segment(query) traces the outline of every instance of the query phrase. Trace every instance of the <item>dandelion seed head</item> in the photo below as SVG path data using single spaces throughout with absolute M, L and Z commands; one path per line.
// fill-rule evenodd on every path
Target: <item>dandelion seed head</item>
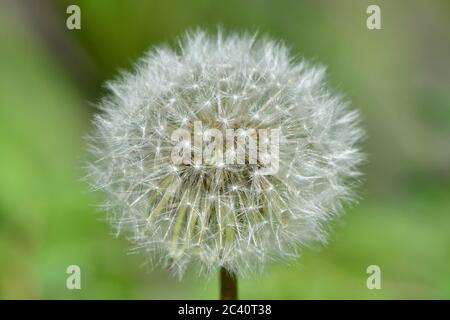
M 107 84 L 110 92 L 100 103 L 101 112 L 94 120 L 96 130 L 91 139 L 92 161 L 88 164 L 89 179 L 94 189 L 105 192 L 105 208 L 114 227 L 129 238 L 135 250 L 148 254 L 152 265 L 162 264 L 181 276 L 190 264 L 196 265 L 200 273 L 208 273 L 222 266 L 240 275 L 262 269 L 267 262 L 274 260 L 293 259 L 301 248 L 327 241 L 327 223 L 339 215 L 345 202 L 353 199 L 355 183 L 360 175 L 358 166 L 364 158 L 358 145 L 364 133 L 360 127 L 358 112 L 349 110 L 347 101 L 327 87 L 324 67 L 301 59 L 293 59 L 284 45 L 270 39 L 249 34 L 209 34 L 203 31 L 189 32 L 179 40 L 179 48 L 160 47 L 149 51 L 137 64 L 133 72 L 125 73 Z M 242 135 L 250 134 L 250 129 L 279 128 L 281 135 L 279 149 L 279 170 L 274 174 L 266 175 L 259 164 L 229 164 L 223 160 L 226 155 L 238 157 L 242 149 L 205 156 L 204 163 L 174 164 L 171 160 L 172 143 L 170 134 L 179 127 L 193 129 L 195 121 L 201 121 L 203 128 L 199 136 L 208 139 L 213 135 L 208 129 L 224 130 L 243 128 Z M 207 162 L 217 158 L 223 159 L 212 165 Z M 270 155 L 265 154 L 260 160 L 270 161 Z

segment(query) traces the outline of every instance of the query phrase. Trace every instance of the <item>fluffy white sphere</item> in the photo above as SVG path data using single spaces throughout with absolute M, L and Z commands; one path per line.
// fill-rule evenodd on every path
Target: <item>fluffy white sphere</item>
M 195 262 L 201 272 L 208 272 L 221 266 L 240 275 L 263 267 L 267 261 L 295 257 L 299 248 L 326 241 L 326 223 L 339 214 L 343 202 L 352 198 L 352 187 L 359 172 L 357 168 L 363 157 L 357 146 L 364 132 L 358 127 L 358 112 L 348 110 L 347 103 L 339 96 L 329 91 L 324 81 L 324 67 L 292 58 L 284 45 L 268 39 L 245 34 L 224 35 L 220 32 L 213 36 L 201 31 L 185 34 L 176 50 L 164 46 L 154 49 L 141 59 L 132 73 L 124 73 L 117 80 L 107 83 L 110 93 L 101 103 L 102 113 L 95 118 L 96 134 L 92 136 L 91 150 L 94 158 L 89 165 L 90 180 L 93 186 L 106 194 L 105 206 L 117 231 L 125 233 L 133 243 L 135 249 L 148 253 L 153 265 L 159 262 L 181 275 L 189 263 Z M 271 174 L 261 174 L 261 161 L 241 164 L 218 162 L 195 162 L 191 158 L 182 164 L 172 161 L 174 142 L 171 136 L 179 127 L 193 132 L 195 122 L 201 122 L 204 127 L 224 132 L 228 129 L 280 129 L 278 163 L 280 168 Z M 224 160 L 224 153 L 213 153 Z

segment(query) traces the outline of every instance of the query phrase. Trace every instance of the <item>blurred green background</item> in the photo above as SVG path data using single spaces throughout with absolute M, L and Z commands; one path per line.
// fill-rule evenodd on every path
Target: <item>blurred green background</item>
M 330 245 L 318 251 L 304 251 L 301 258 L 289 265 L 273 264 L 262 274 L 240 280 L 240 297 L 251 299 L 272 299 L 348 298 L 379 299 L 450 298 L 450 1 L 401 0 L 397 1 L 306 1 L 232 0 L 126 1 L 104 0 L 66 1 L 25 1 L 1 0 L 0 5 L 0 298 L 64 299 L 93 298 L 136 298 L 141 299 L 218 298 L 217 278 L 198 278 L 193 269 L 181 283 L 164 270 L 149 270 L 142 256 L 128 254 L 129 246 L 125 239 L 112 237 L 110 228 L 96 208 L 100 196 L 89 193 L 86 185 L 80 181 L 85 150 L 84 136 L 89 132 L 95 104 L 105 92 L 102 82 L 115 76 L 120 69 L 131 69 L 135 60 L 153 44 L 172 43 L 185 29 L 199 26 L 214 30 L 219 23 L 227 30 L 258 30 L 283 40 L 291 46 L 293 53 L 317 60 L 327 65 L 331 84 L 346 93 L 354 107 L 361 110 L 369 137 L 363 145 L 369 157 L 359 205 L 352 207 L 335 226 Z M 66 267 L 72 264 L 80 265 L 82 274 L 82 290 L 66 290 Z M 81 30 L 67 30 L 66 25 L 66 9 L 69 4 L 78 4 L 81 9 Z M 370 3 L 381 6 L 382 30 L 368 30 L 366 9 Z M 382 290 L 368 290 L 366 268 L 373 264 L 381 266 Z

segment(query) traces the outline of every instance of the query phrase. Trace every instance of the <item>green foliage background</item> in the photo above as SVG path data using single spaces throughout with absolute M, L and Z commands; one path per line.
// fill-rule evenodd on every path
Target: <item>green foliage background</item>
M 241 297 L 250 299 L 269 298 L 277 299 L 344 298 L 379 299 L 450 298 L 450 2 L 415 0 L 383 1 L 348 0 L 340 1 L 199 0 L 141 1 L 93 0 L 73 1 L 4 1 L 0 2 L 0 298 L 64 299 L 93 298 L 168 298 L 217 298 L 217 278 L 198 278 L 193 269 L 181 283 L 162 270 L 149 270 L 142 255 L 129 255 L 126 239 L 112 237 L 109 227 L 95 207 L 100 196 L 88 193 L 85 183 L 80 182 L 85 146 L 83 138 L 89 131 L 95 103 L 105 91 L 101 83 L 115 76 L 119 69 L 132 69 L 133 61 L 152 45 L 164 43 L 172 44 L 185 29 L 199 26 L 214 30 L 219 23 L 227 30 L 257 30 L 283 40 L 292 47 L 292 52 L 327 64 L 331 83 L 346 94 L 356 108 L 361 109 L 369 137 L 364 146 L 369 156 L 360 204 L 351 208 L 335 227 L 329 246 L 317 251 L 304 251 L 301 258 L 289 265 L 272 264 L 263 275 L 254 275 L 240 281 Z M 366 28 L 366 9 L 369 4 L 378 4 L 382 11 L 382 30 L 370 31 Z M 81 30 L 70 31 L 65 28 L 66 7 L 74 2 L 81 7 Z M 82 272 L 82 290 L 66 290 L 66 267 L 72 264 L 80 265 Z M 366 268 L 372 264 L 380 265 L 382 272 L 382 290 L 368 290 Z

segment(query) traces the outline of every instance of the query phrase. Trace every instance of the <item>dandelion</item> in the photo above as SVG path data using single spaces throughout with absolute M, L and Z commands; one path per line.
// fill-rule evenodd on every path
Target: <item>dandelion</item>
M 89 178 L 94 188 L 102 190 L 106 195 L 105 207 L 116 230 L 130 239 L 135 249 L 149 255 L 151 265 L 162 264 L 181 276 L 189 265 L 195 265 L 200 274 L 220 270 L 223 283 L 223 297 L 235 297 L 237 276 L 261 270 L 267 262 L 274 260 L 288 260 L 297 256 L 299 249 L 326 242 L 328 222 L 338 216 L 345 202 L 353 199 L 353 189 L 359 175 L 358 166 L 364 157 L 357 146 L 364 133 L 359 126 L 358 112 L 348 110 L 348 102 L 328 89 L 325 82 L 325 68 L 302 59 L 293 59 L 284 45 L 267 38 L 247 34 L 211 35 L 201 30 L 185 34 L 176 50 L 166 47 L 154 48 L 138 62 L 133 73 L 125 73 L 107 85 L 111 93 L 100 102 L 101 113 L 95 117 L 96 132 L 91 138 L 92 160 L 89 165 Z M 172 133 L 181 129 L 190 133 L 188 143 L 176 144 Z M 227 138 L 227 130 L 245 132 L 239 145 L 240 134 L 234 134 L 231 141 L 217 141 L 220 132 Z M 272 136 L 262 129 L 279 131 L 275 153 L 270 153 Z M 275 162 L 279 165 L 273 172 L 265 173 L 266 165 Z M 173 154 L 185 153 L 179 162 L 173 161 Z M 252 146 L 249 131 L 256 137 Z M 257 158 L 251 158 L 251 151 L 257 151 Z M 196 123 L 201 123 L 200 133 L 196 131 Z M 210 148 L 212 139 L 216 142 L 215 148 Z M 238 143 L 237 148 L 225 149 Z

